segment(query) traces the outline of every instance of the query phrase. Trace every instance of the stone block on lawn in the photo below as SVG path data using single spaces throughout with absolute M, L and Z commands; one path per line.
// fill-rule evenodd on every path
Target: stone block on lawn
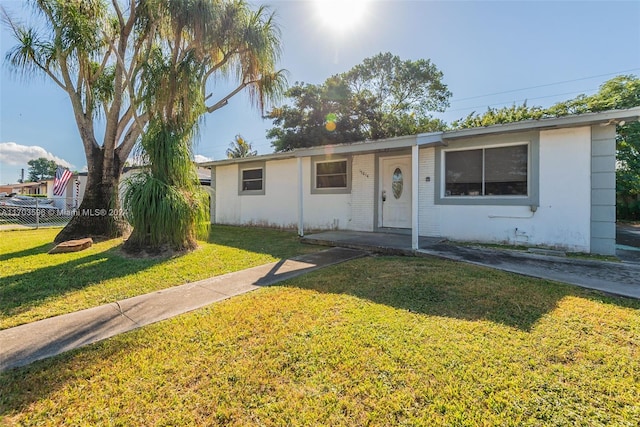
M 52 249 L 48 252 L 49 254 L 62 253 L 75 252 L 83 250 L 88 248 L 92 246 L 93 242 L 92 238 L 85 238 L 81 239 L 73 240 L 63 242 L 59 244 Z

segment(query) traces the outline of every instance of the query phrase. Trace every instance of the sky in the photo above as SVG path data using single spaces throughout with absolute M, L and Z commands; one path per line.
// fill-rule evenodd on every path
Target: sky
M 443 74 L 443 80 L 453 94 L 446 112 L 433 114 L 449 123 L 473 112 L 483 112 L 489 107 L 499 107 L 523 103 L 545 107 L 581 94 L 593 94 L 607 80 L 621 74 L 640 74 L 640 1 L 456 1 L 358 0 L 363 4 L 354 8 L 352 0 L 330 1 L 265 1 L 250 4 L 266 4 L 274 10 L 281 32 L 283 51 L 279 67 L 287 70 L 289 83 L 301 82 L 319 84 L 332 75 L 347 71 L 367 58 L 382 52 L 390 52 L 404 60 L 430 59 Z M 27 169 L 27 161 L 32 158 L 47 157 L 75 170 L 83 170 L 86 166 L 84 152 L 68 99 L 63 91 L 43 77 L 24 78 L 13 74 L 3 59 L 14 42 L 5 27 L 0 32 L 0 133 L 0 184 L 17 182 L 21 168 Z M 227 106 L 205 117 L 194 151 L 197 160 L 222 159 L 235 135 L 240 134 L 262 155 L 274 152 L 265 132 L 272 127 L 271 120 L 262 120 L 260 111 L 251 107 L 247 96 L 241 95 L 232 98 Z M 19 0 L 3 0 L 1 4 L 18 17 L 28 16 Z M 228 82 L 218 82 L 213 93 L 222 95 L 229 86 Z

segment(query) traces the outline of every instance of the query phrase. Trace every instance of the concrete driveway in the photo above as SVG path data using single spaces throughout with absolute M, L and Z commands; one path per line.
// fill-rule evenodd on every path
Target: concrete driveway
M 623 261 L 640 263 L 640 224 L 632 224 L 618 223 L 616 227 L 616 255 Z

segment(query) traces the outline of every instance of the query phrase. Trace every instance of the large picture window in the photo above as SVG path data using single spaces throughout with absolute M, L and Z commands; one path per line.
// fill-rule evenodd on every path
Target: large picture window
M 528 196 L 529 159 L 528 144 L 518 145 L 445 152 L 445 197 L 458 196 Z

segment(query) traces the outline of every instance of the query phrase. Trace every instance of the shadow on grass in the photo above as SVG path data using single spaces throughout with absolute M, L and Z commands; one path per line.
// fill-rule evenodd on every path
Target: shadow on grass
M 46 243 L 39 246 L 26 249 L 14 252 L 0 254 L 0 261 L 6 261 L 15 258 L 29 256 L 46 253 L 56 245 L 53 243 Z
M 70 260 L 66 263 L 58 264 L 15 275 L 0 278 L 0 315 L 8 317 L 30 309 L 37 305 L 42 301 L 93 285 L 102 281 L 125 276 L 142 271 L 167 260 L 163 258 L 127 258 L 120 254 L 119 246 L 106 251 Z
M 632 299 L 605 296 L 601 293 L 572 286 L 456 262 L 429 258 L 370 257 L 317 272 L 283 283 L 283 285 L 326 293 L 345 294 L 415 313 L 473 321 L 486 320 L 529 332 L 541 318 L 556 308 L 559 301 L 568 296 L 578 296 L 630 308 L 640 308 L 640 302 Z
M 311 290 L 323 293 L 349 295 L 365 300 L 418 314 L 473 321 L 484 320 L 529 332 L 541 318 L 555 309 L 560 301 L 569 295 L 635 309 L 640 308 L 640 302 L 631 299 L 611 297 L 570 286 L 455 262 L 429 258 L 387 257 L 368 257 L 320 270 L 280 283 L 280 285 L 293 288 Z M 68 383 L 87 378 L 92 372 L 85 367 L 100 363 L 105 359 L 119 359 L 140 345 L 141 339 L 135 332 L 120 337 L 117 341 L 104 341 L 88 349 L 80 349 L 0 374 L 0 383 L 4 384 L 0 399 L 0 416 L 13 414 L 27 409 L 29 405 L 44 398 Z M 79 337 L 71 333 L 62 340 L 72 342 Z M 103 325 L 99 322 L 87 326 L 88 331 L 99 328 Z M 280 267 L 279 262 L 269 274 L 274 275 Z
M 208 242 L 214 244 L 236 248 L 246 251 L 259 253 L 268 254 L 276 258 L 286 258 L 304 253 L 314 252 L 324 247 L 315 246 L 301 243 L 299 238 L 295 232 L 275 229 L 252 227 L 217 225 L 213 225 L 210 230 Z

